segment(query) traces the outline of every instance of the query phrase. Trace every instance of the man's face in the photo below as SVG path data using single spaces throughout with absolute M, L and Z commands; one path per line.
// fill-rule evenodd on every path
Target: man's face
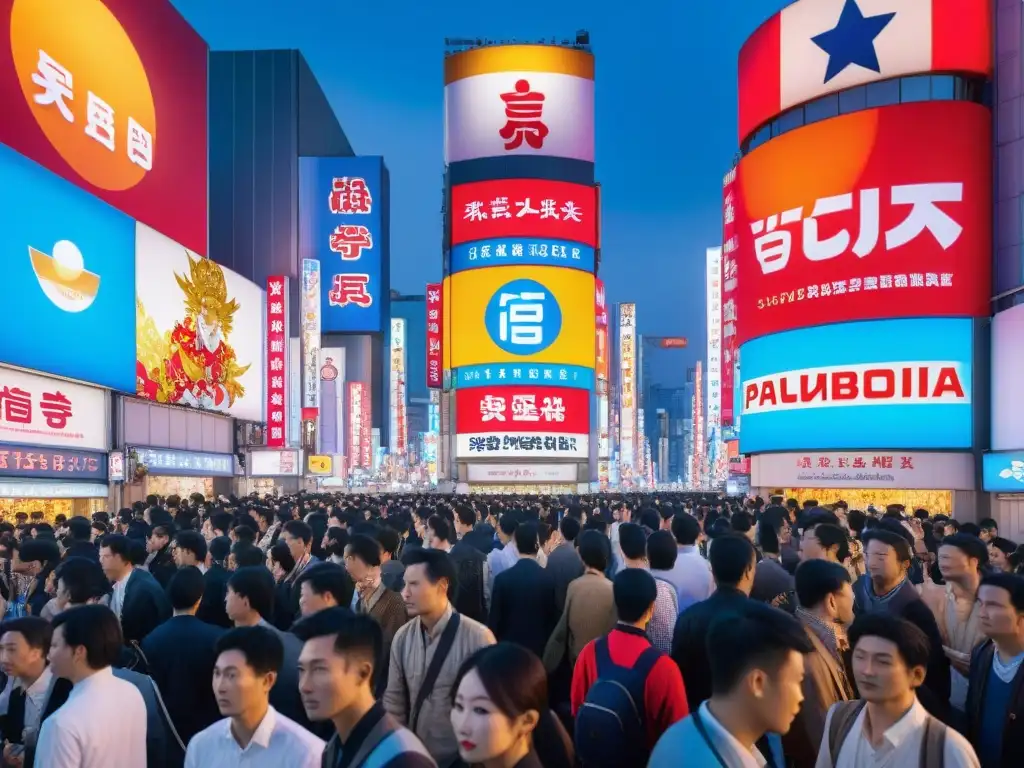
M 870 540 L 864 553 L 867 564 L 867 571 L 873 580 L 888 583 L 894 582 L 899 579 L 902 571 L 902 566 L 895 548 L 879 540 Z
M 443 585 L 444 579 L 437 584 L 432 584 L 427 577 L 425 564 L 420 563 L 408 566 L 404 574 L 405 584 L 402 593 L 403 600 L 406 606 L 407 613 L 410 618 L 432 612 L 444 598 Z
M 977 573 L 977 561 L 973 561 L 960 548 L 950 545 L 939 546 L 938 553 L 938 563 L 940 572 L 945 580 L 956 580 L 964 578 L 973 573 Z
M 305 580 L 300 587 L 300 595 L 299 602 L 300 612 L 302 616 L 308 616 L 325 609 L 337 606 L 337 603 L 330 592 L 319 594 L 314 591 L 310 582 Z
M 1013 605 L 1009 593 L 1003 588 L 991 585 L 982 585 L 978 591 L 980 628 L 987 637 L 994 638 L 1020 636 L 1021 630 L 1024 625 L 1024 618 Z
M 371 574 L 371 568 L 363 561 L 358 557 L 353 554 L 351 546 L 347 546 L 345 551 L 344 560 L 344 564 L 347 571 L 353 582 L 357 584 L 368 578 Z
M 301 560 L 305 553 L 305 546 L 301 538 L 295 537 L 286 531 L 281 534 L 280 540 L 284 542 L 288 547 L 291 554 L 297 563 Z
M 842 587 L 838 592 L 834 593 L 836 620 L 845 627 L 849 627 L 854 622 L 854 606 L 855 602 L 853 589 L 851 583 L 843 583 Z
M 997 570 L 1003 572 L 1011 572 L 1012 568 L 1006 555 L 1001 549 L 989 543 L 988 550 L 990 564 Z
M 52 671 L 55 676 L 69 679 L 74 676 L 75 662 L 75 649 L 64 642 L 64 626 L 59 626 L 54 630 L 48 657 Z
M 196 564 L 194 553 L 187 549 L 175 545 L 172 549 L 172 555 L 175 563 L 178 568 L 194 565 Z
M 13 631 L 8 631 L 0 635 L 0 669 L 10 677 L 25 677 L 37 670 L 38 665 L 44 659 L 42 650 L 29 645 L 22 633 Z
M 153 553 L 161 551 L 169 542 L 169 537 L 153 533 L 147 540 L 147 553 Z
M 120 579 L 127 567 L 127 565 L 120 555 L 113 553 L 110 548 L 105 546 L 100 548 L 99 560 L 104 573 L 112 583 Z
M 804 658 L 799 652 L 791 650 L 776 674 L 755 673 L 751 681 L 753 700 L 763 722 L 769 725 L 769 731 L 781 734 L 787 733 L 800 708 L 803 698 L 802 684 L 805 672 Z
M 225 609 L 228 616 L 233 622 L 240 620 L 248 615 L 250 608 L 247 598 L 244 598 L 238 594 L 229 586 L 226 591 L 225 598 Z
M 980 536 L 981 540 L 987 543 L 991 541 L 998 536 L 998 529 L 994 527 L 987 527 L 981 529 Z
M 923 682 L 925 671 L 923 667 L 908 668 L 901 656 L 894 642 L 875 636 L 864 636 L 859 639 L 852 655 L 852 665 L 855 679 L 862 698 L 870 702 L 883 702 L 918 686 Z
M 317 722 L 329 720 L 350 706 L 361 685 L 368 685 L 371 667 L 368 662 L 348 659 L 334 651 L 335 634 L 311 639 L 305 643 L 299 658 L 299 690 L 306 713 L 310 720 Z
M 251 711 L 260 704 L 268 701 L 270 691 L 276 678 L 276 673 L 257 674 L 248 663 L 244 654 L 236 649 L 219 654 L 213 672 L 212 687 L 220 713 L 225 717 L 235 716 L 247 711 Z

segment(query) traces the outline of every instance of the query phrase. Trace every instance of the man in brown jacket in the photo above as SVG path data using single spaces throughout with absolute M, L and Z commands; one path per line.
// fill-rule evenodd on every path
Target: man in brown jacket
M 854 620 L 854 598 L 850 575 L 841 564 L 815 559 L 802 562 L 796 571 L 795 584 L 799 606 L 795 611 L 814 648 L 813 652 L 805 655 L 804 700 L 799 714 L 788 734 L 783 737 L 785 752 L 796 768 L 811 768 L 815 765 L 828 711 L 837 702 L 856 698 L 843 655 L 848 651 L 846 630 Z

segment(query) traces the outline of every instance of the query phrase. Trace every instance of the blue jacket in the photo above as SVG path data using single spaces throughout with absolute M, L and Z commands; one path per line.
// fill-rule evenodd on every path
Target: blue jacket
M 696 766 L 716 766 L 720 765 L 712 750 L 694 725 L 693 716 L 690 715 L 669 728 L 658 741 L 646 768 L 679 768 L 681 761 L 680 755 L 686 755 L 685 764 Z M 771 754 L 765 756 L 768 761 L 767 766 L 785 766 L 785 761 L 780 737 L 775 734 L 768 734 L 767 739 L 771 748 Z M 723 753 L 729 749 L 715 740 L 715 747 L 728 763 L 729 757 Z M 707 725 L 706 719 L 705 726 L 711 739 L 716 740 L 715 730 Z

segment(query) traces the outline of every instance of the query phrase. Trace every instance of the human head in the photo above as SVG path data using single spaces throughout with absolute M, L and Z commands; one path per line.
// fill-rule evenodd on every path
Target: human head
M 352 580 L 344 568 L 333 563 L 318 563 L 304 571 L 297 581 L 300 592 L 299 603 L 300 613 L 304 617 L 325 609 L 340 606 L 347 608 L 351 603 L 354 587 Z
M 460 757 L 468 764 L 482 764 L 508 754 L 518 744 L 529 741 L 543 713 L 547 712 L 548 694 L 547 676 L 543 664 L 532 652 L 514 643 L 502 642 L 478 650 L 464 661 L 456 677 L 452 690 L 451 723 L 459 744 Z
M 533 522 L 525 522 L 518 525 L 515 530 L 514 534 L 516 549 L 520 555 L 533 557 L 538 553 L 540 545 L 537 524 Z
M 132 571 L 131 543 L 127 537 L 121 534 L 110 534 L 101 541 L 99 560 L 105 575 L 111 582 L 115 583 Z
M 653 576 L 645 570 L 634 568 L 628 568 L 620 571 L 616 576 L 613 583 L 613 597 L 619 622 L 645 628 L 653 615 L 655 601 L 657 597 L 657 586 Z
M 1012 574 L 999 572 L 987 575 L 982 580 L 978 591 L 979 613 L 979 625 L 984 634 L 998 643 L 1005 642 L 1013 645 L 1024 640 L 1024 577 Z
M 565 515 L 559 525 L 559 530 L 565 542 L 573 543 L 579 535 L 581 530 L 581 522 L 576 518 Z
M 515 530 L 519 523 L 519 518 L 514 512 L 506 511 L 500 517 L 497 535 L 502 544 L 506 544 L 512 540 Z
M 874 612 L 857 617 L 849 631 L 853 673 L 862 699 L 875 703 L 905 700 L 924 682 L 930 654 L 929 640 L 923 631 L 911 622 L 884 612 Z
M 358 534 L 351 537 L 345 550 L 344 563 L 351 580 L 357 583 L 369 580 L 375 580 L 379 575 L 382 562 L 381 557 L 382 548 L 378 540 L 366 534 Z
M 357 704 L 372 700 L 378 663 L 383 649 L 383 634 L 379 623 L 367 614 L 355 615 L 343 608 L 329 608 L 303 618 L 294 626 L 293 631 L 304 643 L 299 659 L 299 689 L 306 715 L 313 721 L 329 720 Z
M 0 667 L 8 677 L 35 679 L 45 668 L 52 638 L 52 628 L 49 621 L 40 617 L 27 616 L 9 620 L 0 624 Z
M 242 541 L 238 541 L 232 545 L 229 556 L 229 568 L 233 570 L 240 568 L 258 566 L 264 566 L 265 555 L 260 548 L 252 544 Z
M 65 678 L 75 684 L 88 677 L 94 672 L 114 666 L 120 658 L 123 639 L 120 624 L 116 616 L 106 605 L 85 605 L 67 609 L 53 618 L 52 625 L 52 638 L 48 656 L 54 675 Z
M 409 616 L 432 615 L 442 612 L 447 608 L 449 590 L 456 584 L 456 571 L 452 560 L 446 552 L 430 549 L 415 549 L 405 555 L 404 587 L 402 591 L 402 596 Z
M 309 552 L 312 540 L 312 530 L 308 524 L 299 520 L 292 520 L 284 524 L 279 538 L 288 546 L 289 550 L 296 562 L 301 561 Z
M 51 539 L 41 538 L 32 539 L 24 538 L 13 554 L 12 561 L 12 570 L 26 575 L 37 576 L 47 572 L 58 564 L 60 560 L 60 550 L 56 542 Z
M 647 563 L 647 537 L 643 527 L 635 523 L 621 523 L 619 527 L 619 542 L 623 557 L 630 561 Z
M 295 561 L 291 554 L 289 547 L 284 542 L 278 541 L 268 550 L 268 566 L 272 573 L 275 580 L 281 580 L 291 572 L 295 566 Z
M 61 610 L 80 605 L 84 605 L 99 599 L 108 591 L 109 583 L 99 563 L 86 557 L 74 556 L 66 559 L 55 569 L 56 589 L 56 601 Z
M 270 692 L 274 685 L 283 662 L 284 650 L 282 641 L 273 630 L 260 626 L 250 627 L 237 627 L 228 631 L 218 639 L 216 646 L 217 658 L 214 666 L 212 684 L 214 694 L 221 716 L 234 717 L 265 710 L 268 705 Z
M 1017 550 L 1016 544 L 1010 540 L 999 536 L 995 536 L 989 540 L 988 545 L 989 562 L 993 569 L 1003 572 L 1011 573 L 1014 569 L 1010 559 Z
M 850 555 L 849 539 L 846 533 L 840 526 L 826 523 L 820 523 L 804 533 L 801 539 L 800 555 L 802 562 L 817 559 L 825 560 L 835 563 L 841 563 L 848 559 Z
M 82 516 L 72 516 L 66 523 L 68 534 L 73 542 L 87 542 L 91 541 L 91 534 L 92 524 L 89 518 Z
M 647 556 L 651 569 L 663 571 L 670 570 L 674 567 L 678 554 L 678 548 L 673 534 L 667 530 L 659 530 L 650 535 L 646 540 Z
M 701 534 L 700 524 L 695 517 L 687 513 L 681 513 L 674 516 L 672 520 L 672 532 L 678 546 L 692 546 L 696 544 Z
M 887 529 L 876 527 L 864 532 L 862 539 L 864 547 L 867 570 L 875 586 L 884 590 L 900 582 L 904 577 L 911 563 L 912 555 L 909 531 L 906 537 Z
M 441 515 L 435 514 L 428 517 L 427 527 L 425 535 L 425 545 L 431 548 L 447 551 L 453 543 L 454 537 L 449 521 Z
M 177 533 L 175 537 L 175 543 L 171 553 L 178 568 L 205 564 L 208 550 L 207 540 L 198 531 L 190 530 L 185 530 Z
M 260 618 L 270 621 L 273 617 L 275 584 L 269 571 L 264 566 L 251 566 L 238 569 L 231 576 L 228 581 L 225 603 L 226 612 L 229 618 L 237 625 L 255 624 Z
M 203 596 L 205 583 L 204 577 L 201 571 L 195 566 L 187 566 L 176 571 L 172 576 L 166 588 L 167 595 L 175 612 L 194 614 Z
M 756 563 L 756 549 L 747 537 L 737 534 L 727 534 L 715 539 L 708 558 L 710 562 L 713 576 L 719 588 L 726 587 L 736 589 L 749 595 L 753 582 Z
M 966 533 L 959 533 L 945 538 L 940 542 L 938 550 L 938 563 L 940 572 L 944 580 L 952 582 L 957 582 L 967 579 L 975 579 L 980 578 L 981 571 L 988 564 L 988 549 L 985 543 L 981 539 Z
M 986 543 L 990 542 L 999 535 L 998 525 L 994 519 L 990 517 L 986 517 L 979 521 L 980 537 Z
M 849 572 L 842 565 L 822 559 L 813 559 L 802 562 L 797 568 L 795 574 L 795 584 L 799 605 L 847 627 L 851 625 L 854 619 L 854 596 Z
M 607 569 L 608 560 L 609 543 L 606 536 L 594 530 L 586 530 L 581 533 L 577 540 L 577 551 L 584 565 L 603 573 Z

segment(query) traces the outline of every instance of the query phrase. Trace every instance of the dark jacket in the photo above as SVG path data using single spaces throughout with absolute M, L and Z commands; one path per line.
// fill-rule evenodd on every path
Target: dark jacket
M 202 598 L 196 615 L 200 620 L 213 625 L 230 629 L 233 625 L 226 613 L 225 601 L 228 581 L 231 573 L 221 565 L 215 564 L 208 568 L 204 576 L 204 589 Z
M 166 590 L 168 584 L 177 569 L 169 544 L 155 554 L 153 559 L 148 563 L 148 570 L 162 587 Z
M 136 567 L 131 572 L 125 590 L 121 613 L 121 625 L 125 643 L 129 645 L 134 641 L 140 643 L 159 625 L 171 617 L 173 611 L 169 600 L 163 588 L 151 574 Z
M 170 768 L 175 765 L 183 765 L 184 753 L 170 732 L 152 680 L 149 676 L 135 671 L 115 668 L 112 674 L 117 678 L 135 685 L 144 700 L 147 716 L 146 734 L 147 754 L 147 768 Z M 106 727 L 116 727 L 116 724 L 106 724 Z
M 494 529 L 489 523 L 479 523 L 469 532 L 465 534 L 462 540 L 482 552 L 485 556 L 493 550 L 495 545 L 494 533 Z
M 22 744 L 25 719 L 25 696 L 23 692 L 19 695 L 12 694 L 6 714 L 0 716 L 0 736 L 5 741 L 15 744 Z M 40 720 L 40 725 L 61 706 L 65 703 L 73 687 L 70 681 L 62 678 L 53 677 L 50 684 L 49 695 Z M 25 749 L 24 768 L 30 768 L 34 765 L 35 749 L 34 745 Z
M 584 573 L 585 567 L 572 543 L 567 542 L 560 545 L 553 550 L 548 557 L 546 569 L 552 576 L 555 582 L 556 592 L 556 603 L 559 614 L 564 609 L 568 587 L 570 583 Z
M 383 707 L 378 701 L 352 730 L 344 747 L 353 753 L 351 759 L 347 764 L 350 768 L 361 768 L 365 766 L 376 768 L 436 768 L 436 764 L 418 738 L 397 720 L 385 712 Z M 322 757 L 321 768 L 336 768 L 343 749 L 339 736 L 335 732 L 329 739 Z
M 83 557 L 98 562 L 99 558 L 98 550 L 95 544 L 90 541 L 73 541 L 65 552 L 63 558 L 65 560 L 72 557 Z
M 141 644 L 148 661 L 148 671 L 161 693 L 172 721 L 179 735 L 186 745 L 195 734 L 219 720 L 221 716 L 210 683 L 217 656 L 215 647 L 218 640 L 227 630 L 204 622 L 193 616 L 182 615 L 173 617 L 152 631 Z
M 970 669 L 968 695 L 966 705 L 967 726 L 966 735 L 977 751 L 979 751 L 985 691 L 989 678 L 995 647 L 990 639 L 973 649 Z M 984 768 L 1019 768 L 1024 765 L 1024 664 L 1017 671 L 1012 683 L 1010 701 L 1005 718 L 1003 733 L 1001 762 L 996 766 L 985 765 Z
M 521 557 L 513 566 L 497 575 L 492 591 L 488 625 L 499 641 L 519 643 L 542 659 L 545 647 L 561 615 L 557 608 L 555 580 L 535 559 Z
M 472 544 L 463 539 L 454 545 L 449 554 L 456 567 L 457 576 L 454 596 L 452 601 L 457 612 L 484 624 L 487 620 L 484 596 L 484 570 L 487 556 Z
M 749 598 L 737 589 L 722 585 L 707 599 L 692 605 L 682 612 L 677 619 L 673 635 L 672 658 L 679 667 L 684 680 L 689 711 L 696 711 L 700 704 L 711 696 L 710 662 L 706 646 L 706 637 L 712 621 L 727 612 L 739 610 Z

